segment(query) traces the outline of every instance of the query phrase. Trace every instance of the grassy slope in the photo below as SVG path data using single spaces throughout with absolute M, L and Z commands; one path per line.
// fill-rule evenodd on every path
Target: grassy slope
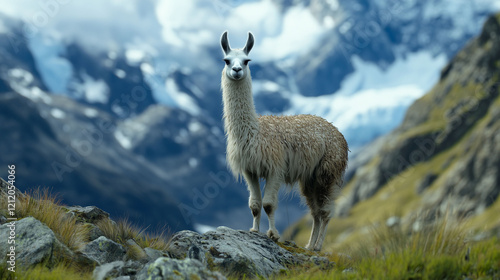
M 421 195 L 416 194 L 416 187 L 425 175 L 429 173 L 444 175 L 459 161 L 464 152 L 464 147 L 473 131 L 480 131 L 491 119 L 491 111 L 500 108 L 500 97 L 498 97 L 488 113 L 454 146 L 442 152 L 425 162 L 418 163 L 397 176 L 387 183 L 373 197 L 354 206 L 347 218 L 334 218 L 329 226 L 325 246 L 325 250 L 337 250 L 347 244 L 352 243 L 364 238 L 368 228 L 375 224 L 383 224 L 390 216 L 406 216 L 418 210 L 422 205 L 422 196 L 428 195 L 439 190 L 440 185 L 446 176 L 441 176 Z M 438 121 L 443 119 L 442 113 L 455 104 L 447 102 L 441 107 L 436 108 L 431 112 L 432 117 L 426 122 L 415 128 L 408 131 L 401 135 L 400 139 L 414 136 L 419 133 L 425 134 L 434 129 L 441 129 L 445 124 Z M 472 219 L 471 226 L 475 229 L 485 228 L 489 229 L 500 224 L 499 218 L 494 211 L 500 209 L 500 201 L 498 201 L 482 214 Z M 306 216 L 296 225 L 298 232 L 293 239 L 299 244 L 305 244 L 308 240 L 311 222 L 310 217 Z M 472 88 L 483 87 L 478 85 L 468 85 L 464 88 L 455 86 L 450 93 L 454 100 L 461 100 Z M 425 103 L 432 102 L 428 96 L 424 96 L 419 102 Z M 375 165 L 380 158 L 375 158 L 367 165 Z M 349 192 L 352 181 L 345 187 L 344 192 Z M 440 90 L 439 84 L 435 90 Z
M 351 253 L 358 255 L 352 263 L 357 272 L 345 274 L 336 270 L 310 275 L 306 273 L 297 275 L 294 279 L 329 279 L 333 276 L 337 278 L 348 279 L 368 278 L 373 279 L 403 279 L 408 278 L 423 279 L 462 278 L 464 274 L 474 279 L 499 277 L 500 257 L 500 243 L 495 237 L 476 243 L 469 240 L 467 244 L 471 249 L 468 263 L 464 259 L 466 252 L 464 248 L 454 254 L 423 255 L 417 250 L 410 250 L 404 245 L 399 252 L 390 251 L 384 253 L 382 259 L 378 258 L 376 253 L 361 255 L 352 250 L 353 245 L 360 244 L 375 251 L 384 247 L 383 242 L 373 239 L 377 232 L 384 231 L 387 219 L 393 216 L 402 217 L 402 223 L 406 224 L 420 213 L 425 213 L 425 200 L 433 199 L 433 194 L 440 192 L 440 187 L 455 164 L 459 164 L 461 159 L 476 149 L 465 149 L 475 134 L 479 134 L 489 122 L 495 123 L 493 130 L 500 131 L 500 122 L 493 120 L 493 112 L 500 110 L 500 95 L 492 103 L 487 113 L 479 120 L 452 146 L 442 151 L 426 161 L 415 164 L 389 181 L 372 197 L 355 205 L 347 217 L 334 218 L 329 226 L 323 251 Z M 453 73 L 454 77 L 450 80 L 444 79 L 437 84 L 430 93 L 417 100 L 412 107 L 418 112 L 425 112 L 425 120 L 415 126 L 395 134 L 399 143 L 417 136 L 428 135 L 441 132 L 447 125 L 447 112 L 461 102 L 482 99 L 485 95 L 485 89 L 500 82 L 499 76 L 494 76 L 484 84 L 473 83 L 462 74 Z M 482 213 L 471 218 L 463 226 L 462 231 L 469 239 L 473 236 L 485 231 L 500 232 L 500 198 L 497 201 Z M 310 233 L 311 218 L 307 216 L 286 231 L 285 236 L 292 235 L 297 244 L 306 244 Z M 438 175 L 437 179 L 421 194 L 417 194 L 416 189 L 423 178 L 430 173 Z M 358 178 L 355 176 L 344 189 L 344 193 L 352 192 L 352 187 Z M 380 161 L 380 157 L 374 157 L 364 168 L 376 166 Z M 458 272 L 453 275 L 444 275 L 444 269 Z M 480 51 L 487 51 L 491 47 L 487 42 Z M 460 110 L 468 110 L 471 103 L 466 103 Z M 462 83 L 452 83 L 457 77 L 461 79 Z M 473 142 L 473 147 L 482 144 L 477 141 Z M 465 73 L 473 70 L 469 64 Z M 466 52 L 457 55 L 468 56 Z M 456 243 L 457 248 L 464 245 Z M 500 69 L 500 60 L 496 64 Z M 446 97 L 442 98 L 447 89 Z M 500 13 L 496 16 L 500 20 Z
M 343 272 L 344 262 L 339 267 L 329 271 L 299 271 L 289 274 L 290 279 L 430 279 L 463 279 L 465 275 L 472 279 L 498 279 L 500 275 L 500 243 L 496 236 L 476 243 L 469 239 L 475 234 L 500 227 L 500 198 L 481 214 L 462 222 L 448 221 L 447 223 L 460 228 L 461 238 L 448 237 L 457 249 L 454 253 L 426 254 L 407 245 L 400 244 L 394 248 L 383 253 L 385 244 L 390 240 L 398 239 L 400 234 L 388 234 L 385 240 L 375 238 L 382 232 L 387 231 L 386 220 L 392 216 L 404 217 L 408 220 L 422 212 L 422 195 L 432 196 L 433 192 L 439 191 L 439 187 L 446 176 L 441 176 L 421 195 L 416 194 L 416 187 L 422 178 L 429 173 L 444 175 L 457 163 L 463 155 L 470 135 L 483 129 L 492 117 L 491 111 L 500 109 L 500 97 L 498 97 L 488 113 L 459 141 L 455 145 L 433 157 L 428 161 L 418 163 L 391 180 L 371 198 L 356 204 L 346 218 L 334 218 L 329 226 L 324 251 L 334 254 L 341 253 L 353 256 L 349 264 L 354 268 L 354 272 Z M 305 244 L 309 238 L 311 223 L 310 218 L 306 215 L 292 230 L 298 232 L 294 238 L 297 244 Z M 423 123 L 416 131 L 408 131 L 403 137 L 410 137 L 419 133 L 428 133 L 427 127 L 440 127 Z M 351 181 L 343 191 L 349 192 L 352 185 Z M 457 87 L 452 91 L 467 92 L 463 88 Z M 375 157 L 369 165 L 375 165 L 379 160 Z M 464 260 L 470 247 L 469 261 Z M 442 117 L 437 110 L 433 115 Z M 429 239 L 437 235 L 429 233 Z M 500 130 L 500 122 L 495 123 Z

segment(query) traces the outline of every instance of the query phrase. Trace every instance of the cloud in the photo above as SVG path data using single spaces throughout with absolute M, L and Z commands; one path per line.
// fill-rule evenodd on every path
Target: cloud
M 256 37 L 256 44 L 252 53 L 254 61 L 264 61 L 281 59 L 306 52 L 317 42 L 324 30 L 322 26 L 316 21 L 307 8 L 300 6 L 291 7 L 284 15 L 280 7 L 270 0 L 253 1 L 237 0 L 186 0 L 182 1 L 172 0 L 144 1 L 137 0 L 123 1 L 115 0 L 111 1 L 89 0 L 85 1 L 67 0 L 47 0 L 41 1 L 17 0 L 3 2 L 1 11 L 11 17 L 22 19 L 25 23 L 24 29 L 29 38 L 45 34 L 57 34 L 66 41 L 77 41 L 91 51 L 106 51 L 132 48 L 154 53 L 182 64 L 202 59 L 206 55 L 209 48 L 218 47 L 220 36 L 225 29 L 229 31 L 231 44 L 235 47 L 242 47 L 246 40 L 248 31 L 252 31 Z
M 256 38 L 256 44 L 252 54 L 254 61 L 262 61 L 277 60 L 298 55 L 307 51 L 316 44 L 325 30 L 316 20 L 307 8 L 302 6 L 296 6 L 289 9 L 284 15 L 281 11 L 280 7 L 270 0 L 254 1 L 240 1 L 234 4 L 228 1 L 214 0 L 210 1 L 202 0 L 188 0 L 180 2 L 169 0 L 160 0 L 157 6 L 156 14 L 162 27 L 162 36 L 166 43 L 172 46 L 186 49 L 191 52 L 210 46 L 218 45 L 220 36 L 227 29 L 231 46 L 235 48 L 243 47 L 247 38 L 247 32 L 252 31 Z
M 42 34 L 57 33 L 67 41 L 79 41 L 85 47 L 91 50 L 106 50 L 119 48 L 125 44 L 147 41 L 150 45 L 158 45 L 162 42 L 158 33 L 159 25 L 154 16 L 154 2 L 133 0 L 129 1 L 106 1 L 90 0 L 86 1 L 64 0 L 51 0 L 39 1 L 17 0 L 2 2 L 2 12 L 8 16 L 23 20 L 25 35 L 29 38 Z

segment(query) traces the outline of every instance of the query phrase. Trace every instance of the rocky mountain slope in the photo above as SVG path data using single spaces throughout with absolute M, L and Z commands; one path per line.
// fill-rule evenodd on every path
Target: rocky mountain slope
M 358 234 L 371 224 L 385 223 L 387 218 L 392 217 L 392 221 L 406 220 L 410 217 L 422 211 L 427 211 L 438 216 L 448 211 L 452 211 L 458 215 L 472 217 L 473 225 L 482 230 L 500 228 L 499 217 L 492 215 L 500 206 L 500 111 L 500 14 L 488 18 L 479 36 L 468 43 L 450 62 L 442 71 L 440 80 L 431 91 L 411 105 L 402 124 L 394 131 L 378 140 L 375 146 L 365 148 L 377 150 L 368 152 L 370 155 L 348 183 L 339 202 L 337 217 L 331 222 L 329 239 L 330 244 L 341 242 Z M 302 240 L 306 234 L 300 230 L 308 222 L 304 220 L 289 233 Z

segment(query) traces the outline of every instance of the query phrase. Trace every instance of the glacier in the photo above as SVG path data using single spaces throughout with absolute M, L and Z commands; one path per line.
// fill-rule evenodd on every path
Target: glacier
M 392 130 L 400 124 L 408 106 L 428 91 L 438 80 L 441 68 L 446 64 L 447 60 L 445 55 L 434 56 L 425 50 L 420 52 L 410 54 L 403 58 L 398 58 L 394 63 L 384 70 L 373 63 L 366 63 L 357 57 L 353 57 L 352 61 L 355 71 L 344 80 L 340 90 L 332 94 L 314 97 L 303 96 L 299 93 L 294 93 L 290 96 L 292 106 L 284 114 L 311 114 L 323 116 L 339 128 L 347 139 L 352 151 L 368 143 L 374 139 Z

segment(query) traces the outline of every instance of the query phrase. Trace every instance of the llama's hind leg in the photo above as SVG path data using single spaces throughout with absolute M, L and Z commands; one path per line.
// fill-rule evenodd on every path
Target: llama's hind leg
M 262 204 L 262 198 L 259 181 L 259 178 L 253 174 L 245 172 L 243 175 L 247 183 L 250 194 L 249 199 L 249 207 L 252 213 L 253 217 L 253 225 L 250 231 L 255 232 L 259 232 L 261 214 Z
M 308 242 L 305 248 L 311 250 L 313 250 L 317 241 L 319 234 L 320 226 L 319 209 L 315 191 L 314 184 L 310 179 L 306 181 L 300 181 L 300 187 L 302 194 L 305 198 L 308 206 L 310 210 L 313 221 L 310 237 Z
M 311 233 L 308 243 L 305 247 L 306 249 L 310 250 L 314 250 L 314 247 L 317 242 L 318 236 L 319 236 L 320 226 L 320 222 L 319 218 L 312 213 L 311 213 L 313 217 L 313 221 Z
M 277 208 L 278 204 L 278 193 L 281 181 L 277 178 L 273 177 L 271 178 L 267 178 L 265 187 L 265 191 L 263 201 L 263 207 L 268 217 L 269 223 L 269 229 L 267 233 L 268 237 L 275 241 L 277 241 L 280 237 L 275 225 L 275 212 Z
M 317 216 L 319 219 L 319 226 L 318 237 L 315 244 L 312 244 L 315 251 L 320 251 L 324 242 L 329 222 L 334 212 L 335 205 L 334 203 L 339 189 L 336 184 L 331 186 L 320 188 L 315 189 L 318 191 L 317 196 L 319 204 L 320 209 L 317 214 Z
M 315 251 L 320 251 L 321 249 L 326 236 L 327 227 L 330 220 L 330 212 L 326 212 L 322 211 L 319 215 L 319 224 L 318 236 L 316 242 L 313 244 L 311 244 L 315 246 L 312 248 Z

